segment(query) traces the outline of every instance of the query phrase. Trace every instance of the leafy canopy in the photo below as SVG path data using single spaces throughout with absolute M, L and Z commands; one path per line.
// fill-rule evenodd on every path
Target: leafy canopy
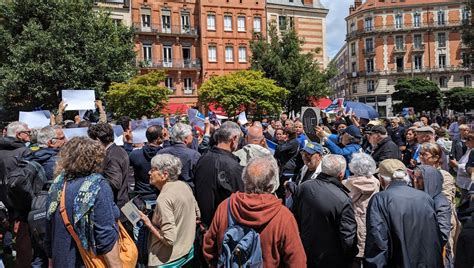
M 160 82 L 164 81 L 165 77 L 165 73 L 162 71 L 157 71 L 137 76 L 129 81 L 128 83 L 112 83 L 106 95 L 106 99 L 110 108 L 115 112 L 116 116 L 128 116 L 137 119 L 146 116 L 150 118 L 157 117 L 165 105 L 169 94 L 171 93 L 169 89 L 163 86 L 159 86 Z
M 15 116 L 14 112 L 20 109 L 29 110 L 40 107 L 45 109 L 56 107 L 59 100 L 59 93 L 62 89 L 75 88 L 90 88 L 95 89 L 98 96 L 102 96 L 112 82 L 121 82 L 125 81 L 134 75 L 136 71 L 133 61 L 135 57 L 132 29 L 121 25 L 115 25 L 106 12 L 93 12 L 93 1 L 81 0 L 76 1 L 36 0 L 24 0 L 20 1 L 1 1 L 0 6 L 0 81 L 0 103 Z
M 420 78 L 401 79 L 395 86 L 395 91 L 392 96 L 394 100 L 398 100 L 402 102 L 395 105 L 396 110 L 401 110 L 402 107 L 415 107 L 421 111 L 430 111 L 439 108 L 442 100 L 442 94 L 439 88 L 435 82 L 426 79 Z
M 290 93 L 284 104 L 289 111 L 293 110 L 299 111 L 302 106 L 307 106 L 312 98 L 318 98 L 325 97 L 330 94 L 329 85 L 329 80 L 334 74 L 334 69 L 323 71 L 320 70 L 320 64 L 314 60 L 314 53 L 319 53 L 321 49 L 317 49 L 312 53 L 302 53 L 302 46 L 305 42 L 298 37 L 294 29 L 290 29 L 282 32 L 280 36 L 278 35 L 277 28 L 275 23 L 271 23 L 268 28 L 269 43 L 265 37 L 257 36 L 257 39 L 252 41 L 250 45 L 252 52 L 251 69 L 256 70 L 263 71 L 266 77 L 276 81 L 277 85 L 289 90 Z
M 288 91 L 283 88 L 276 85 L 275 81 L 264 77 L 262 72 L 257 71 L 245 70 L 221 76 L 214 76 L 202 84 L 199 91 L 199 100 L 204 104 L 216 104 L 224 109 L 229 116 L 233 116 L 243 110 L 249 111 L 251 107 L 255 107 L 255 114 L 272 113 L 277 113 L 281 111 L 283 102 L 288 95 Z
M 452 110 L 459 112 L 464 112 L 473 108 L 474 106 L 474 88 L 468 87 L 456 87 L 454 88 L 453 88 L 449 91 L 445 93 L 446 97 L 447 107 Z

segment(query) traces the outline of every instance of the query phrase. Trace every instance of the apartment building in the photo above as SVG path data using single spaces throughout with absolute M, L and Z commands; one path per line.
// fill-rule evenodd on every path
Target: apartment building
M 337 74 L 329 81 L 333 93 L 332 98 L 344 98 L 349 97 L 349 85 L 347 75 L 349 73 L 348 54 L 347 44 L 344 44 L 343 46 L 334 57 L 331 62 L 333 63 L 337 70 Z
M 325 68 L 327 65 L 327 60 L 325 40 L 326 22 L 326 17 L 329 10 L 322 5 L 319 0 L 267 0 L 266 8 L 267 10 L 267 16 L 269 23 L 275 23 L 279 32 L 285 31 L 290 28 L 294 28 L 299 37 L 303 38 L 305 42 L 302 48 L 304 52 L 313 52 L 317 47 L 320 51 L 315 55 L 315 59 Z
M 111 18 L 115 23 L 120 24 L 127 26 L 132 26 L 132 22 L 130 10 L 130 0 L 94 0 L 94 11 L 104 11 L 109 13 Z
M 391 95 L 394 91 L 394 86 L 399 79 L 410 77 L 422 77 L 436 82 L 442 90 L 448 90 L 454 87 L 472 86 L 472 64 L 469 60 L 467 47 L 462 43 L 461 30 L 468 22 L 471 14 L 462 1 L 446 0 L 368 0 L 364 3 L 360 0 L 355 0 L 354 5 L 350 7 L 350 15 L 346 17 L 347 27 L 346 43 L 347 41 L 349 71 L 347 75 L 349 83 L 349 98 L 374 106 L 382 117 L 393 113 Z

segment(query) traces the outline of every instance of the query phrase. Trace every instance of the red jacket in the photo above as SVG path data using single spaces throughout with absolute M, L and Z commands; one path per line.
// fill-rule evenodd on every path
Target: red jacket
M 205 235 L 203 249 L 204 256 L 207 262 L 215 267 L 221 248 L 224 234 L 228 225 L 227 212 L 229 199 L 232 213 L 237 222 L 242 225 L 250 227 L 259 232 L 264 263 L 264 267 L 306 267 L 306 255 L 300 238 L 296 221 L 293 215 L 287 208 L 283 206 L 281 201 L 271 194 L 250 194 L 239 192 L 233 194 L 219 205 L 213 219 L 208 231 Z

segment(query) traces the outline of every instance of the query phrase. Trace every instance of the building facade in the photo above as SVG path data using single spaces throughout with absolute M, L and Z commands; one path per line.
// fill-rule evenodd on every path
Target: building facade
M 98 11 L 102 10 L 109 13 L 112 20 L 116 23 L 118 23 L 129 27 L 132 26 L 132 21 L 130 9 L 130 0 L 94 0 L 94 10 Z
M 349 71 L 347 75 L 349 86 L 349 98 L 374 106 L 382 117 L 393 115 L 391 95 L 394 91 L 394 86 L 399 79 L 410 77 L 422 77 L 436 82 L 442 90 L 448 90 L 454 87 L 472 87 L 472 64 L 469 60 L 467 47 L 462 44 L 461 33 L 462 27 L 467 24 L 470 17 L 470 12 L 461 1 L 447 0 L 368 0 L 364 3 L 359 0 L 355 1 L 346 20 L 347 24 L 347 33 L 346 38 L 348 54 L 347 59 L 349 66 Z
M 344 44 L 342 48 L 338 52 L 332 60 L 331 62 L 337 70 L 337 74 L 329 81 L 333 93 L 332 98 L 344 98 L 349 97 L 349 85 L 347 75 L 349 72 L 348 55 L 347 44 Z
M 315 59 L 322 64 L 322 67 L 326 67 L 328 62 L 327 61 L 325 38 L 327 9 L 321 4 L 319 0 L 267 0 L 266 9 L 267 16 L 269 23 L 275 23 L 279 32 L 287 30 L 289 28 L 294 28 L 299 36 L 305 40 L 305 42 L 302 48 L 304 52 L 313 52 L 317 47 L 320 51 L 315 55 Z

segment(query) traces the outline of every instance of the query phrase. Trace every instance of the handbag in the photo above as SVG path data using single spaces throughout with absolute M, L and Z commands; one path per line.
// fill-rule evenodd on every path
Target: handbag
M 107 267 L 104 257 L 95 255 L 92 250 L 87 250 L 83 248 L 78 236 L 68 218 L 66 210 L 66 203 L 65 199 L 66 191 L 66 183 L 65 181 L 60 199 L 60 211 L 62 219 L 68 231 L 74 240 L 79 250 L 81 256 L 84 263 L 87 268 L 98 268 Z M 134 268 L 137 262 L 138 255 L 138 251 L 136 246 L 134 242 L 120 221 L 118 221 L 119 231 L 119 237 L 118 242 L 120 259 L 124 268 Z

